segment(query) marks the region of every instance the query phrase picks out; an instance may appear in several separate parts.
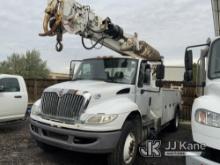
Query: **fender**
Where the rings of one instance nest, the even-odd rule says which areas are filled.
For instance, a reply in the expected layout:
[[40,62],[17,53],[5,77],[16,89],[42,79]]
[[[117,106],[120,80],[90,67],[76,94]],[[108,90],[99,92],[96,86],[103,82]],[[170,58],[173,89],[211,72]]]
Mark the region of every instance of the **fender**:
[[114,114],[122,114],[131,112],[135,111],[139,109],[136,103],[132,100],[128,98],[124,97],[119,97],[121,98],[115,98],[108,100],[102,102],[91,107],[86,110],[86,113],[92,114],[97,113]]
[[219,109],[220,103],[219,101],[220,97],[216,95],[204,95],[206,96],[202,96],[196,99],[195,100],[193,104],[192,112],[193,114],[192,113],[193,117],[192,115],[193,119],[194,119],[196,110],[201,109],[205,109],[209,111],[215,112],[216,113],[220,113]]
[[192,110],[192,129],[193,137],[194,141],[195,141],[201,144],[204,144],[210,147],[220,150],[220,146],[218,142],[220,137],[219,128],[209,126],[198,123],[195,119],[195,115],[197,110],[201,109],[220,114],[219,107],[220,106],[219,99],[220,99],[219,96],[215,95],[208,95],[204,96],[197,98],[194,102]]
[[124,98],[117,98],[105,101],[99,104],[97,104],[92,107],[88,108],[85,112],[87,114],[96,114],[100,113],[111,114],[118,114],[119,116],[119,118],[113,122],[112,123],[108,123],[110,124],[114,127],[117,127],[117,129],[121,129],[129,116],[132,112],[137,112],[140,114],[141,114],[137,105],[132,99],[126,98],[122,97]]

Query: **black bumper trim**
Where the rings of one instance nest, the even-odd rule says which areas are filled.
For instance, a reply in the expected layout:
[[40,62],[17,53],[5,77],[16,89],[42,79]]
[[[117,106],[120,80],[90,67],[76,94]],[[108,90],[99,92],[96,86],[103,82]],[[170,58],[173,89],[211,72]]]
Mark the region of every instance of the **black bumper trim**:
[[[39,122],[35,121],[31,119],[30,123],[31,121],[30,131],[33,138],[43,143],[54,146],[60,148],[73,151],[87,153],[110,153],[115,149],[117,145],[121,135],[121,131],[107,132],[88,132],[59,128],[50,126],[50,125],[43,124]],[[92,141],[90,142],[92,143],[81,144],[75,143],[74,140],[75,137],[79,137],[83,139],[96,139]],[[49,132],[63,136],[67,136],[67,140],[56,138],[45,135],[45,132]]]

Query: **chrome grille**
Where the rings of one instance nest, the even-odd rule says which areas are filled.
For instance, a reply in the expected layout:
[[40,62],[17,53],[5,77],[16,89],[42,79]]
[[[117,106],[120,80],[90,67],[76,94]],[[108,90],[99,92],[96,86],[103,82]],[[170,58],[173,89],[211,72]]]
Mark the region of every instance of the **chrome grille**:
[[45,116],[49,117],[53,119],[53,118],[57,120],[74,120],[74,118],[78,116],[83,105],[85,100],[83,96],[70,93],[67,93],[60,97],[59,97],[57,93],[53,92],[44,92],[42,96],[42,115]]
[[44,94],[43,92],[42,101],[42,112],[47,115],[54,116],[57,114],[57,110],[58,110],[57,108],[59,100],[59,98],[57,94],[52,92],[45,92]]

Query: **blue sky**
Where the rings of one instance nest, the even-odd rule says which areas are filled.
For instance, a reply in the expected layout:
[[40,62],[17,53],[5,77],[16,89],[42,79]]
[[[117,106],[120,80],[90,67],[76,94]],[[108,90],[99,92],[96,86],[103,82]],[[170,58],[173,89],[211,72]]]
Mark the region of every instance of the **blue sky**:
[[[184,50],[187,45],[201,43],[205,42],[208,37],[214,37],[214,30],[211,6],[211,0],[202,0],[198,1],[192,0],[120,0],[79,0],[79,2],[90,6],[96,13],[104,18],[108,16],[112,19],[113,22],[123,27],[126,33],[130,33],[139,32],[139,38],[148,42],[160,51],[160,52],[165,58],[165,63],[168,65],[183,65]],[[116,53],[105,48],[98,50],[86,51],[81,44],[81,40],[79,36],[65,34],[64,41],[64,49],[62,53],[57,53],[54,48],[56,42],[55,38],[39,38],[38,33],[42,31],[42,21],[47,1],[45,0],[17,0],[19,1],[9,0],[5,1],[2,1],[0,7],[0,18],[1,22],[0,29],[0,61],[5,60],[8,56],[14,52],[23,53],[27,50],[36,49],[40,51],[44,60],[46,60],[50,69],[55,72],[68,72],[69,61],[73,59],[81,59],[89,57],[94,57],[104,55],[117,55]]]

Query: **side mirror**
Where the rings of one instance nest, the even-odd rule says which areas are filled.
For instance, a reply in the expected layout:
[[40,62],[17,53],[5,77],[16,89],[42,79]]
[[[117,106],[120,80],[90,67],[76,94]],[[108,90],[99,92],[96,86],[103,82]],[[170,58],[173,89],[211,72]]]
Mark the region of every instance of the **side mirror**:
[[142,74],[139,75],[138,86],[140,88],[142,88],[144,84],[144,75]]
[[193,66],[193,54],[192,50],[186,50],[185,55],[185,69],[188,70],[192,70]]
[[156,85],[155,83],[156,87],[162,88],[163,86],[163,81],[161,80],[156,80]]
[[163,86],[163,81],[162,81],[165,77],[165,66],[162,64],[158,65],[157,64],[156,73],[156,85],[155,83],[156,87],[162,88]]
[[193,80],[193,54],[192,50],[186,50],[185,55],[185,70],[186,70],[184,74],[184,80],[187,82],[189,82]]
[[165,76],[165,67],[162,63],[161,65],[158,65],[156,69],[156,79],[159,80],[163,80]]
[[187,82],[191,82],[193,79],[193,71],[191,70],[189,70],[185,72],[184,75],[184,80]]

